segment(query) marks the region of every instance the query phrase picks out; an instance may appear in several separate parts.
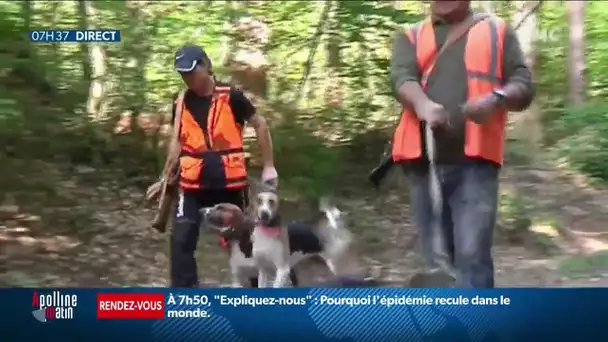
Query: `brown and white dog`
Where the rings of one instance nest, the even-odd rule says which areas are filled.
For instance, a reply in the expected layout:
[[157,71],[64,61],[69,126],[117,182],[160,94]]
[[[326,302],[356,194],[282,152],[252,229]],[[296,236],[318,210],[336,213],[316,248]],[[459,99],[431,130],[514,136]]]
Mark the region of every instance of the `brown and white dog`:
[[[279,213],[279,198],[275,191],[276,188],[267,188],[256,195],[255,209],[257,223],[252,234],[253,251],[252,255],[259,272],[259,287],[285,287],[292,267],[305,258],[317,256],[324,260],[328,268],[335,274],[337,265],[341,258],[345,257],[346,252],[352,240],[352,234],[346,229],[342,215],[339,209],[329,204],[326,199],[322,199],[319,209],[326,216],[315,225],[309,225],[301,223],[284,224]],[[271,283],[272,274],[274,278]]]
[[202,224],[202,228],[210,229],[211,231],[219,233],[223,246],[228,249],[229,257],[229,265],[231,276],[231,287],[258,287],[258,271],[252,257],[252,249],[251,234],[255,225],[255,221],[246,215],[238,206],[228,203],[221,203],[213,207],[201,209]]
[[257,222],[252,233],[251,239],[253,244],[252,256],[258,271],[258,287],[269,287],[270,282],[270,278],[274,273],[273,287],[285,287],[292,265],[289,235],[287,226],[283,225],[280,217],[278,213],[279,205],[279,198],[274,190],[267,190],[258,193],[256,197],[255,210]]
[[278,287],[286,286],[288,276],[295,287],[299,284],[297,278],[291,270],[294,265],[304,258],[315,256],[321,257],[332,271],[345,255],[352,239],[350,233],[344,226],[342,215],[338,209],[325,203],[320,208],[326,217],[315,225],[300,223],[282,224],[278,215],[278,197],[273,192],[263,191],[256,195],[256,218],[249,217],[237,206],[225,203],[201,210],[203,225],[221,234],[227,241],[230,254],[230,268],[233,287],[256,287],[256,283],[261,287],[270,286],[270,280],[274,274],[272,285]]

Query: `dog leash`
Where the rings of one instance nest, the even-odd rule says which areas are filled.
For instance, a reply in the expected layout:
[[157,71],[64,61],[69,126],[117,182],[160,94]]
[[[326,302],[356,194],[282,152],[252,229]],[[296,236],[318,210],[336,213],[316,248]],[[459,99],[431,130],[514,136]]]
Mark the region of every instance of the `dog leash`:
[[429,164],[429,192],[432,209],[432,220],[431,224],[433,260],[439,267],[442,271],[455,278],[455,274],[450,255],[447,249],[447,243],[444,230],[442,226],[443,206],[443,200],[441,186],[441,181],[437,170],[436,161],[436,144],[432,128],[427,124],[425,128],[425,142]]

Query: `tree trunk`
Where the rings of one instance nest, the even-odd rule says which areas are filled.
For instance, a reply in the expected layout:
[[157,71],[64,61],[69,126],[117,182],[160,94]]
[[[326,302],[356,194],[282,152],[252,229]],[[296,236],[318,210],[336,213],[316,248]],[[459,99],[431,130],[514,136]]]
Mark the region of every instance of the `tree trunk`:
[[[519,41],[529,69],[533,72],[537,57],[536,48],[536,42],[538,34],[538,20],[537,11],[531,12],[537,5],[538,1],[518,1],[514,3],[515,7],[515,12],[512,19],[513,26],[521,23],[517,31],[517,36]],[[512,133],[516,139],[529,142],[531,148],[539,147],[542,140],[542,134],[543,130],[540,118],[540,112],[536,102],[533,102],[529,108],[523,112],[515,115],[510,116],[512,121]]]
[[570,29],[569,39],[568,62],[569,88],[569,99],[572,105],[578,106],[584,104],[586,91],[584,74],[585,62],[584,56],[585,52],[584,27],[585,11],[586,1],[571,1],[567,3],[568,21]]
[[341,76],[341,53],[340,53],[342,41],[340,33],[340,24],[338,14],[342,3],[338,0],[330,12],[329,23],[328,38],[326,44],[326,57],[327,77],[328,83],[325,88],[325,99],[326,107],[336,109],[338,109],[342,107],[344,99],[344,92],[342,88]]
[[131,60],[127,63],[131,70],[134,81],[133,86],[133,94],[130,102],[130,106],[135,116],[139,115],[143,111],[146,104],[146,97],[147,79],[145,73],[151,49],[149,40],[151,36],[155,35],[158,25],[155,17],[149,18],[144,11],[145,3],[138,1],[127,1],[126,3],[129,14],[129,25],[130,33],[133,38],[130,42]]
[[[22,1],[22,13],[24,24],[24,31],[30,31],[31,29],[31,23],[32,3],[29,1]],[[29,42],[29,38],[27,41]]]
[[[79,44],[81,55],[81,63],[83,74],[83,80],[87,83],[85,84],[90,84],[92,77],[92,73],[90,61],[90,57],[89,44]],[[84,30],[88,29],[88,16],[86,4],[84,0],[78,0],[78,9],[79,15],[78,19],[79,23],[79,29]]]
[[[104,99],[106,88],[104,81],[106,72],[105,54],[102,48],[98,43],[80,44],[83,45],[89,45],[89,61],[91,73],[91,80],[89,88],[89,94],[87,104],[87,112],[90,117],[97,120],[104,118],[105,114],[105,108]],[[84,22],[87,29],[95,29],[92,24],[95,20],[96,15],[94,7],[90,1],[79,0],[79,15],[85,20]]]
[[[62,59],[60,55],[60,45],[55,42],[52,45],[52,60],[57,64],[51,69],[53,73],[53,79],[57,80],[57,76],[61,74],[61,68],[63,63]],[[53,28],[58,28],[60,19],[60,10],[61,2],[53,2],[51,6],[51,20]]]
[[[22,6],[21,10],[23,18],[24,28],[23,32],[29,32],[32,27],[32,2],[28,1],[22,1]],[[27,36],[23,38],[25,43],[25,44],[21,46],[17,52],[17,58],[28,58],[32,56],[30,56],[31,50],[31,45],[30,40],[28,36]]]

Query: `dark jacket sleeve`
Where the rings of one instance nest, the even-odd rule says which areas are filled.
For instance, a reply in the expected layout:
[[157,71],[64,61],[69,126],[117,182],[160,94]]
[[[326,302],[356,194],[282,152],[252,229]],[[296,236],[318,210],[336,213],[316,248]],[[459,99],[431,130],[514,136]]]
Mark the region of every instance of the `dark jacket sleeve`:
[[252,103],[241,90],[233,87],[231,89],[230,105],[234,116],[237,123],[243,125],[255,115],[256,109]]
[[527,65],[525,57],[522,50],[515,31],[512,27],[508,26],[506,30],[503,51],[503,83],[519,83],[525,91],[526,98],[524,109],[528,107],[534,98],[535,91],[532,79],[531,71]]
[[390,77],[391,85],[395,94],[400,87],[407,82],[419,80],[418,69],[415,50],[413,45],[410,41],[405,33],[405,29],[401,27],[395,32],[391,59],[390,64]]

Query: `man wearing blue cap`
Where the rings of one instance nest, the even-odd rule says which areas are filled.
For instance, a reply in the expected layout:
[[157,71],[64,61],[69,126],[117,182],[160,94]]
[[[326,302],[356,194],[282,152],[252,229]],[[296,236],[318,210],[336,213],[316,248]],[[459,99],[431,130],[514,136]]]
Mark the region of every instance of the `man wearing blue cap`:
[[[200,46],[188,45],[180,48],[174,56],[175,69],[181,76],[188,89],[176,96],[173,108],[173,121],[175,126],[174,153],[179,156],[179,193],[174,218],[174,224],[171,240],[171,287],[198,287],[197,267],[194,255],[199,235],[200,215],[198,210],[220,203],[232,203],[244,209],[246,204],[247,174],[243,149],[243,127],[247,122],[255,129],[261,152],[263,166],[262,175],[262,182],[277,184],[278,175],[274,166],[272,142],[267,122],[261,115],[257,114],[254,106],[239,89],[214,79],[211,60]],[[164,177],[170,177],[171,170],[166,169]],[[258,282],[252,279],[253,287]]]

